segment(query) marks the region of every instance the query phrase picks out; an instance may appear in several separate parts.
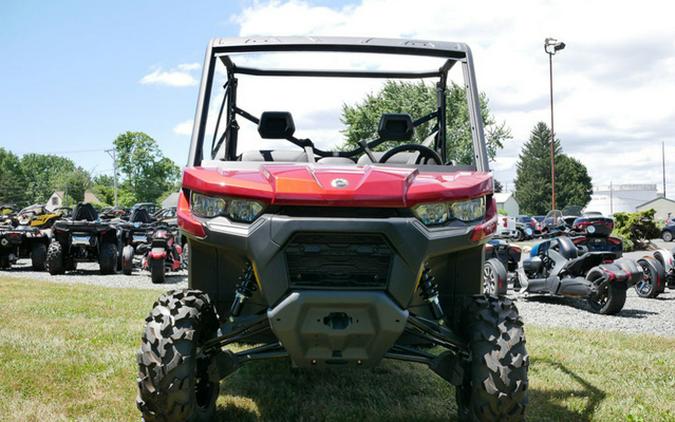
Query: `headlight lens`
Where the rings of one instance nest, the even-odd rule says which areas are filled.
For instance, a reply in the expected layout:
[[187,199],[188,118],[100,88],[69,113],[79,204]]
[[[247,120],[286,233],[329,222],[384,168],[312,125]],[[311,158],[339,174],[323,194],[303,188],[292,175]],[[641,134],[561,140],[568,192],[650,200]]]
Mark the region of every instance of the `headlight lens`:
[[231,198],[213,197],[193,192],[192,194],[191,209],[196,216],[210,218],[223,215],[235,221],[250,223],[254,221],[262,212],[265,205],[258,201],[236,198]]
[[422,223],[429,226],[434,225],[438,225],[446,223],[449,219],[449,207],[447,202],[442,202],[440,203],[430,203],[417,205],[413,208],[413,212]]
[[486,210],[485,201],[484,197],[464,201],[450,202],[442,202],[421,204],[414,207],[413,212],[418,219],[424,224],[428,226],[440,225],[445,223],[454,218],[464,222],[472,222],[483,218]]
[[191,210],[196,216],[210,218],[223,214],[227,205],[225,200],[221,198],[208,196],[193,192],[191,200]]
[[465,222],[471,222],[483,218],[485,214],[485,197],[483,197],[464,201],[460,201],[452,203],[451,208],[453,217]]

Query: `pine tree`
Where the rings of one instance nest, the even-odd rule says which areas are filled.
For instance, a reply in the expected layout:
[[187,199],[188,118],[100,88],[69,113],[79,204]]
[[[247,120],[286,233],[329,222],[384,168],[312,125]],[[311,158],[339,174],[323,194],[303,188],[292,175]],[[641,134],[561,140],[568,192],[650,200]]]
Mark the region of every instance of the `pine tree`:
[[[523,212],[536,215],[545,214],[551,209],[551,171],[550,146],[551,132],[545,123],[540,122],[535,125],[528,141],[523,147],[517,165],[517,173],[515,183],[515,196]],[[554,149],[556,168],[556,208],[561,209],[573,205],[583,207],[589,202],[592,191],[592,182],[586,168],[581,162],[562,153],[560,142],[557,138],[554,144]]]

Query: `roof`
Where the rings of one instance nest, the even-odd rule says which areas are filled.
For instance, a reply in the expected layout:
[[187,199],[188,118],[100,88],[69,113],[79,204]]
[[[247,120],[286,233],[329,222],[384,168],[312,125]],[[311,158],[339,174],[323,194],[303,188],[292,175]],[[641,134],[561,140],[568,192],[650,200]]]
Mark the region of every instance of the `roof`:
[[53,195],[57,195],[59,197],[63,199],[64,197],[64,191],[54,191],[52,195],[53,197]]
[[510,197],[513,197],[513,194],[509,192],[505,193],[494,193],[493,196],[496,202],[499,203],[503,203],[507,201]]
[[660,196],[662,197],[657,197],[653,199],[641,204],[636,206],[636,210],[637,208],[641,208],[650,204],[657,201],[666,201],[672,203],[675,207],[675,200],[674,200],[667,198]]
[[173,207],[177,207],[179,197],[179,193],[177,192],[173,192],[175,193],[172,193],[168,196],[162,202],[162,207],[165,208]]
[[470,54],[470,49],[466,44],[453,42],[424,40],[361,37],[310,37],[287,36],[283,37],[244,37],[222,38],[213,39],[210,45],[216,53],[263,51],[312,51],[367,52],[416,55],[463,58]]
[[94,193],[88,190],[84,192],[84,202],[91,203],[97,203],[101,202]]

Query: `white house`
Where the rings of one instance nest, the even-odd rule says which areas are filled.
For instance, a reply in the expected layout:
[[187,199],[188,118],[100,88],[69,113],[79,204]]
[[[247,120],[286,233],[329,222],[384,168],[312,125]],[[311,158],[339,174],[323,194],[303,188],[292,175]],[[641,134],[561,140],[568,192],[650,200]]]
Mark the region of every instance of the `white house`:
[[519,204],[511,192],[507,193],[495,193],[494,196],[497,204],[497,208],[505,211],[510,216],[514,217],[520,214]]
[[585,208],[586,211],[595,211],[600,212],[604,215],[610,216],[617,212],[635,212],[637,207],[658,197],[656,184],[620,184],[622,185],[594,186],[591,200]]
[[662,197],[658,197],[637,206],[635,211],[643,211],[653,209],[656,211],[655,216],[655,221],[665,221],[669,217],[675,217],[675,200],[670,199]]

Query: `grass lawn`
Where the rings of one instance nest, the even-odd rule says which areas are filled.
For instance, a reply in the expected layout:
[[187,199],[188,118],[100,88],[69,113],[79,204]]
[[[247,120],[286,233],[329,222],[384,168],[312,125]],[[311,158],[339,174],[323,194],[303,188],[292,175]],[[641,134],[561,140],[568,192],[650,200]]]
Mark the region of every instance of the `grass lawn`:
[[[0,421],[137,421],[141,419],[134,402],[136,369],[135,356],[144,319],[158,293],[154,291],[97,288],[91,286],[58,284],[0,277]],[[595,333],[527,326],[530,361],[530,402],[528,421],[675,421],[675,338]],[[412,364],[387,361],[373,370],[327,371],[292,370],[286,361],[252,363],[222,382],[218,412],[222,421],[266,420],[283,421],[337,420],[446,421],[455,419],[454,390],[428,369]]]

